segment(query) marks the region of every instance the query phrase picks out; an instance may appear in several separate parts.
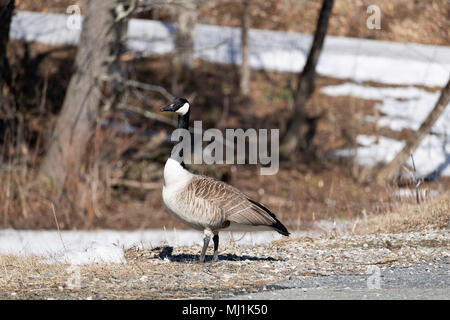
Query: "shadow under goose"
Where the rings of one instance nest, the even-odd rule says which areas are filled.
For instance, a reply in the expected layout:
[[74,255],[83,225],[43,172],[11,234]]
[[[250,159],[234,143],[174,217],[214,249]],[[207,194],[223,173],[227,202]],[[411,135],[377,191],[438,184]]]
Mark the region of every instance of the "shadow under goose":
[[[194,261],[198,261],[198,255],[188,254],[173,254],[173,247],[169,246],[165,246],[158,255],[155,256],[155,258],[163,259],[167,259],[172,262],[184,262],[189,263]],[[228,254],[226,255],[217,255],[217,261],[283,261],[272,257],[260,257],[245,255]],[[205,254],[205,260],[208,260],[208,256]],[[213,256],[211,256],[211,260],[213,260]]]

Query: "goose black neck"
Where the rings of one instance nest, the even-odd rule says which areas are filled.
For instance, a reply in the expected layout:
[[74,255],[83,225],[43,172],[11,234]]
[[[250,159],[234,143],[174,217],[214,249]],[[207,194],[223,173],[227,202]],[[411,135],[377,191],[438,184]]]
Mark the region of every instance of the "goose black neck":
[[[172,149],[171,155],[170,157],[175,160],[179,162],[184,169],[185,167],[184,158],[182,146],[183,144],[181,143],[177,143]],[[178,129],[182,128],[183,129],[189,130],[189,110],[186,114],[178,116]]]
[[178,128],[189,129],[189,109],[187,113],[186,111],[186,114],[178,116]]

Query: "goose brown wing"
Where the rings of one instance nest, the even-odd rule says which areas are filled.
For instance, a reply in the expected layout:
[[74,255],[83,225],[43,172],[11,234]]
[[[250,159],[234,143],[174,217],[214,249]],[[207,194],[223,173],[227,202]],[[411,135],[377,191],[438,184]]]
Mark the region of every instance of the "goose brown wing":
[[224,218],[228,221],[246,225],[257,226],[266,226],[273,227],[275,230],[284,235],[290,235],[287,230],[270,210],[265,207],[261,204],[251,199],[234,187],[221,181],[208,177],[200,176],[191,182],[194,197],[207,201],[209,205],[214,206],[224,214]]

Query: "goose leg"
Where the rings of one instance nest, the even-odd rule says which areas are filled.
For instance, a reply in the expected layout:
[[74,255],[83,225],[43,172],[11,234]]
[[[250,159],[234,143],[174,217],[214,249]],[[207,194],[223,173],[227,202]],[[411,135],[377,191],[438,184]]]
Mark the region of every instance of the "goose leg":
[[216,262],[218,261],[218,252],[219,240],[219,236],[218,234],[214,234],[213,239],[214,244],[214,248],[213,261]]
[[204,242],[201,254],[199,260],[200,263],[203,263],[205,261],[205,257],[206,251],[210,241],[210,236],[206,234],[205,234],[204,238]]

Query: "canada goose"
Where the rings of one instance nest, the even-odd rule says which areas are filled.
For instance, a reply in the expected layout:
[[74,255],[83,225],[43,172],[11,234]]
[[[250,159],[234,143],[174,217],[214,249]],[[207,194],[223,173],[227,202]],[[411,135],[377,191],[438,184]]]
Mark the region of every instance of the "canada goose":
[[[174,148],[164,167],[164,184],[162,193],[163,201],[170,212],[190,227],[204,232],[204,242],[199,261],[204,262],[207,248],[212,236],[214,244],[213,262],[218,260],[219,231],[224,230],[252,231],[263,230],[276,231],[285,236],[289,236],[289,232],[270,210],[261,204],[249,198],[235,187],[210,177],[194,174],[185,169],[183,155]],[[173,102],[159,110],[164,111],[171,111],[178,114],[178,128],[188,129],[189,121],[190,105],[187,99],[181,98],[175,98]]]

